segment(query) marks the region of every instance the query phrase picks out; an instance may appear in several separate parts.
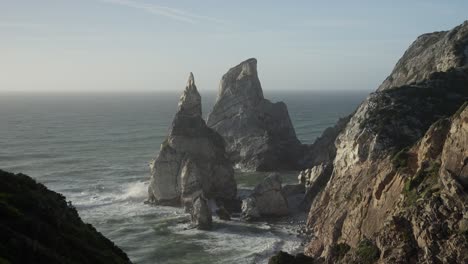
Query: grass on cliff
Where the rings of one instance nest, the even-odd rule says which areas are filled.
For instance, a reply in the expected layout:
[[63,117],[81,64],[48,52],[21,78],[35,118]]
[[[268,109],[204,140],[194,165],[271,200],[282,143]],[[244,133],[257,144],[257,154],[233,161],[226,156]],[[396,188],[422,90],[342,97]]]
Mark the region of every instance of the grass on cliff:
[[338,260],[342,259],[349,251],[351,248],[348,244],[344,243],[340,243],[336,244],[331,248],[333,256]]
[[380,255],[380,251],[374,243],[370,240],[365,238],[365,239],[361,240],[358,245],[356,251],[356,256],[358,259],[358,263],[366,264],[370,264],[374,263],[379,259]]
[[399,170],[406,168],[408,166],[408,162],[409,154],[408,152],[410,148],[408,147],[406,147],[402,149],[393,156],[391,161],[394,167]]
[[415,205],[418,200],[439,191],[438,184],[438,180],[440,167],[440,163],[434,162],[426,169],[420,169],[414,176],[409,178],[405,183],[403,193],[405,196],[405,200],[404,204],[407,206]]

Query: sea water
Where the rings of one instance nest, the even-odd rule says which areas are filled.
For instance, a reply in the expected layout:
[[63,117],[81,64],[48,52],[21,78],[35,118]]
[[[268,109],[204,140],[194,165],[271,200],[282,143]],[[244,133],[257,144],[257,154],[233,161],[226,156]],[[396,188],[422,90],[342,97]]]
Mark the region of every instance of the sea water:
[[[177,108],[178,94],[167,92],[162,93],[93,94],[0,94],[0,169],[28,174],[51,189],[65,195],[78,210],[83,220],[92,224],[125,251],[134,263],[265,263],[272,253],[279,250],[301,252],[301,240],[296,234],[297,227],[281,222],[266,222],[246,223],[236,219],[227,222],[215,219],[213,231],[202,231],[188,228],[188,216],[179,208],[147,205],[143,203],[146,198],[149,175],[149,162],[158,155],[159,147],[167,133]],[[328,127],[333,125],[338,119],[351,113],[366,96],[366,92],[292,92],[288,93],[272,92],[265,95],[273,101],[284,101],[287,105],[299,139],[304,143],[311,143]],[[240,190],[250,189],[264,177],[266,173],[248,173],[236,172],[236,177]],[[204,116],[208,113],[215,101],[215,93],[202,93]],[[296,182],[297,172],[282,172],[284,182]]]

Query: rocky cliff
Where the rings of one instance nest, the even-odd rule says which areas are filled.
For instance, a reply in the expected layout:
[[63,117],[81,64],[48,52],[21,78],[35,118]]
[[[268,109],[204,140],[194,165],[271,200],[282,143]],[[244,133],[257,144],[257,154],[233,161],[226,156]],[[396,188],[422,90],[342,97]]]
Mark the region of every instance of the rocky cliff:
[[444,72],[455,67],[461,67],[468,64],[467,58],[468,52],[467,46],[468,42],[468,20],[465,23],[449,31],[436,32],[432,33],[424,34],[418,37],[407,50],[398,62],[392,72],[380,86],[379,91],[412,83],[421,81],[426,79],[434,72]]
[[96,230],[92,225],[83,223],[74,207],[61,195],[47,189],[44,185],[37,183],[30,177],[22,174],[13,174],[0,170],[0,263],[131,263],[126,254]]
[[207,125],[223,136],[227,143],[227,149],[231,160],[237,164],[240,168],[248,170],[266,171],[286,169],[296,169],[301,156],[302,147],[296,136],[295,131],[292,125],[286,105],[282,102],[273,103],[264,98],[262,88],[258,76],[256,59],[248,59],[228,71],[222,78],[216,103],[207,120]]
[[151,179],[149,189],[149,201],[158,204],[180,206],[186,204],[190,204],[201,195],[207,199],[213,199],[219,202],[230,201],[236,197],[237,188],[231,163],[226,156],[224,139],[217,133],[208,127],[202,117],[201,98],[196,87],[193,75],[191,73],[187,85],[180,99],[177,112],[174,119],[168,136],[162,144],[158,155],[151,165]]
[[468,99],[468,70],[466,66],[468,42],[468,22],[450,31],[427,34],[420,37],[413,43],[392,72],[376,92],[370,95],[358,108],[333,141],[333,146],[326,147],[331,151],[328,159],[321,160],[317,168],[310,168],[316,174],[308,184],[314,185],[313,179],[326,179],[319,182],[326,187],[315,192],[306,225],[315,233],[305,251],[307,255],[322,259],[329,263],[372,263],[378,261],[382,263],[466,263],[468,248],[466,225],[468,217],[466,205],[467,195],[466,183],[467,175],[468,110],[465,103]]

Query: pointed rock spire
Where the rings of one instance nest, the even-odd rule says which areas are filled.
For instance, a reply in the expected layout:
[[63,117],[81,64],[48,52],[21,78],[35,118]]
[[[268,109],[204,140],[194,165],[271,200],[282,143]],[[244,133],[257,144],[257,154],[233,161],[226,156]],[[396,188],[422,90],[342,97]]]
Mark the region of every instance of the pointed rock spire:
[[158,155],[151,165],[151,178],[148,193],[148,201],[153,203],[179,206],[184,205],[188,211],[193,213],[192,220],[202,229],[209,228],[211,221],[211,212],[207,206],[207,200],[225,201],[235,203],[237,189],[232,164],[227,157],[223,138],[213,130],[208,127],[201,115],[201,98],[195,85],[193,74],[190,73],[186,87],[180,99],[177,112],[173,120],[167,137],[161,145]]
[[192,72],[190,72],[186,87],[179,101],[178,108],[178,112],[181,114],[195,116],[202,116],[201,97],[196,87],[194,77]]
[[215,105],[207,120],[207,125],[224,137],[233,162],[239,165],[244,170],[254,170],[275,171],[279,169],[296,169],[301,167],[298,163],[301,153],[302,146],[296,136],[286,105],[282,102],[272,103],[264,97],[257,71],[257,61],[254,57],[242,62],[228,71],[221,79],[218,97]]
[[242,62],[236,66],[231,68],[222,78],[220,85],[218,98],[225,97],[235,97],[241,99],[245,104],[254,105],[258,104],[263,98],[264,100],[263,92],[260,81],[258,77],[257,68],[257,60],[253,57]]
[[193,73],[191,72],[190,71],[189,78],[187,83],[187,87],[190,87],[195,86],[195,82]]

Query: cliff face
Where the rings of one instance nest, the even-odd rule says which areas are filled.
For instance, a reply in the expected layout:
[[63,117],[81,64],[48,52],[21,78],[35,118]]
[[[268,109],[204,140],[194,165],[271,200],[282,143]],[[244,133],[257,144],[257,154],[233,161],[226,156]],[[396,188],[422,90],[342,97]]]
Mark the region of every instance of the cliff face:
[[[334,141],[335,154],[318,166],[327,166],[330,175],[320,176],[329,179],[324,189],[314,196],[308,219],[307,226],[313,230],[314,237],[306,248],[306,254],[316,257],[323,257],[327,262],[360,263],[371,263],[375,261],[405,263],[409,261],[430,263],[445,262],[462,263],[467,261],[467,245],[465,226],[468,215],[466,208],[467,140],[466,121],[466,106],[462,106],[468,97],[468,70],[465,66],[468,34],[468,22],[450,31],[423,35],[409,49],[398,63],[391,75],[376,92],[372,94],[361,104]],[[317,169],[310,171],[325,171]]]
[[403,56],[398,62],[392,72],[378,89],[379,91],[412,83],[421,81],[427,79],[432,72],[444,72],[455,67],[461,67],[468,64],[466,57],[468,56],[468,51],[467,47],[468,43],[468,20],[465,23],[449,31],[435,32],[422,35],[410,46]]
[[206,126],[205,122],[202,118],[201,99],[194,82],[194,77],[191,73],[184,92],[180,99],[178,109],[168,136],[161,146],[159,154],[151,165],[151,179],[149,189],[149,201],[159,204],[179,206],[193,202],[198,196],[202,195],[208,199],[225,200],[235,199],[237,190],[232,164],[226,157],[224,140],[218,133]]
[[28,176],[21,174],[13,174],[0,170],[0,263],[131,263],[126,254],[96,230],[92,225],[83,223],[74,207],[67,203],[63,196],[47,189],[44,185],[37,183]]
[[249,59],[230,69],[222,78],[216,103],[207,120],[207,125],[222,135],[227,144],[227,149],[231,160],[243,169],[249,170],[268,171],[282,169],[294,169],[298,167],[298,161],[302,147],[296,136],[286,105],[282,102],[272,103],[263,97],[263,91],[257,73],[257,59]]

